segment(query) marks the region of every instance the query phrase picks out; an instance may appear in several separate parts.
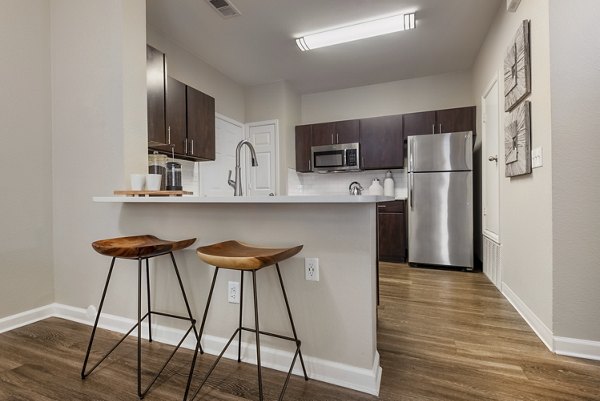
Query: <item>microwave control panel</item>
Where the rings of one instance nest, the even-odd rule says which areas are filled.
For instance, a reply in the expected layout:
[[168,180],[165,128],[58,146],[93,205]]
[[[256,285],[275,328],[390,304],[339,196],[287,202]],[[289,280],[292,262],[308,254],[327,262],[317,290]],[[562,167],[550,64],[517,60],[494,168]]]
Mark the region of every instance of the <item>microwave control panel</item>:
[[346,165],[349,166],[356,166],[358,165],[357,154],[357,149],[347,149],[346,152]]

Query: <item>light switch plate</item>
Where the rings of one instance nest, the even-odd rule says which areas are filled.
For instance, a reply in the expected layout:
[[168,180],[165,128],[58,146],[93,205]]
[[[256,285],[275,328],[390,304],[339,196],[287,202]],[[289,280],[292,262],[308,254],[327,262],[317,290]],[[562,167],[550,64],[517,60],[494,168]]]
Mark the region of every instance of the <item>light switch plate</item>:
[[532,162],[532,168],[538,168],[543,166],[543,154],[542,147],[538,147],[533,149],[532,150],[531,154]]

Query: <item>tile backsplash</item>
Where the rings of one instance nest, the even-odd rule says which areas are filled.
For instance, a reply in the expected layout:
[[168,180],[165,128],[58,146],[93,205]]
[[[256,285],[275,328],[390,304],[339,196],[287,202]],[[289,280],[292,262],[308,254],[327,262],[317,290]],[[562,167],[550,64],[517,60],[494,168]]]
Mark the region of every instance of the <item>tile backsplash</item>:
[[[333,173],[319,174],[321,173],[298,173],[293,169],[288,169],[288,195],[347,195],[349,184],[355,181],[359,182],[364,189],[363,194],[368,194],[368,189],[374,179],[378,178],[382,186],[387,170],[374,170],[355,172]],[[407,192],[407,174],[405,169],[395,169],[390,171],[392,171],[397,197],[406,198]]]

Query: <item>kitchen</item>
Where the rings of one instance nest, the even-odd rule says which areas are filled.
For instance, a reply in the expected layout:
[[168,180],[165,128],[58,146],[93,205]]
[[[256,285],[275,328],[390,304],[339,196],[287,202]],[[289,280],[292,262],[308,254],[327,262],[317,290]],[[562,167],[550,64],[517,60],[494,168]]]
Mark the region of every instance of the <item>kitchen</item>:
[[[563,87],[550,85],[550,76],[554,76],[545,60],[551,60],[553,65],[563,66],[547,48],[555,46],[562,51],[566,51],[562,41],[551,42],[547,32],[553,32],[556,14],[562,6],[551,1],[539,3],[523,0],[516,13],[506,11],[505,2],[495,2],[486,13],[478,14],[479,33],[466,36],[477,38],[471,48],[471,57],[458,57],[465,62],[464,66],[453,66],[454,71],[435,71],[431,64],[424,76],[395,80],[384,70],[373,71],[369,76],[382,76],[381,82],[358,82],[350,85],[343,74],[338,74],[336,88],[327,86],[328,81],[333,85],[335,76],[315,75],[304,80],[324,89],[305,87],[299,96],[298,87],[287,81],[268,82],[271,78],[257,77],[265,83],[246,88],[224,74],[226,64],[244,64],[234,60],[245,60],[252,65],[252,58],[243,53],[244,44],[228,43],[226,35],[220,43],[233,59],[224,59],[220,69],[209,66],[191,51],[185,49],[180,39],[168,39],[159,27],[146,31],[146,11],[149,23],[156,22],[158,17],[168,20],[176,18],[166,8],[166,3],[127,2],[122,4],[104,4],[91,2],[85,6],[67,2],[41,2],[42,8],[31,6],[20,11],[38,23],[34,26],[23,24],[22,29],[31,29],[40,37],[48,38],[34,43],[40,50],[18,65],[39,81],[31,82],[15,81],[29,88],[34,84],[39,97],[33,104],[39,111],[37,119],[20,118],[30,124],[30,130],[49,133],[42,127],[51,126],[51,135],[40,135],[40,143],[27,143],[35,152],[27,157],[35,156],[34,164],[24,166],[23,175],[36,184],[34,192],[20,184],[15,184],[27,201],[19,208],[16,203],[7,203],[7,210],[14,210],[15,216],[6,216],[5,222],[16,230],[11,240],[7,237],[6,246],[15,253],[6,254],[6,268],[12,267],[8,287],[2,291],[5,300],[2,315],[11,318],[2,331],[7,327],[16,327],[30,321],[39,320],[48,314],[90,324],[89,317],[94,315],[93,310],[85,310],[90,305],[97,305],[102,283],[106,276],[105,258],[93,253],[89,244],[98,239],[134,234],[140,231],[160,233],[169,238],[198,237],[198,246],[232,237],[281,246],[299,242],[305,245],[304,253],[283,263],[284,276],[295,277],[297,283],[289,283],[291,307],[298,322],[311,319],[301,313],[303,298],[316,297],[312,310],[325,308],[322,314],[314,314],[320,322],[310,326],[302,325],[298,332],[303,339],[303,347],[307,352],[312,347],[333,363],[340,362],[357,368],[355,372],[360,378],[376,351],[361,350],[355,359],[341,350],[347,341],[360,341],[363,337],[369,345],[377,342],[372,333],[376,323],[369,306],[359,313],[363,332],[353,340],[351,330],[336,350],[331,343],[319,345],[316,339],[328,326],[328,320],[333,322],[331,313],[338,307],[342,311],[367,297],[372,297],[373,279],[358,270],[347,280],[366,280],[369,285],[361,287],[348,282],[349,288],[357,288],[357,300],[352,300],[348,290],[341,294],[335,292],[326,297],[323,284],[329,284],[340,266],[347,261],[352,267],[353,272],[358,265],[368,266],[367,270],[374,269],[375,210],[373,203],[376,199],[358,198],[354,203],[308,204],[292,199],[290,204],[247,204],[242,200],[212,203],[199,201],[194,205],[190,197],[172,200],[146,200],[107,203],[93,202],[92,197],[109,197],[115,189],[126,189],[129,185],[129,174],[137,172],[145,172],[147,167],[146,98],[138,95],[146,92],[146,43],[166,53],[169,75],[214,98],[217,117],[222,116],[221,122],[230,123],[222,131],[238,129],[231,137],[245,131],[245,124],[277,121],[279,162],[275,170],[276,194],[284,197],[286,187],[291,198],[309,198],[308,192],[326,190],[328,196],[347,194],[348,186],[352,181],[359,181],[366,189],[375,177],[383,182],[386,169],[375,172],[332,174],[296,173],[289,170],[296,167],[295,126],[444,110],[467,106],[481,106],[480,100],[494,72],[500,69],[504,50],[520,21],[530,18],[532,33],[532,86],[530,98],[534,106],[532,119],[534,147],[544,146],[544,165],[527,178],[508,180],[502,175],[500,184],[502,253],[502,268],[501,291],[511,302],[551,351],[571,355],[594,355],[594,324],[565,324],[563,319],[575,309],[575,319],[594,315],[593,311],[575,308],[582,298],[594,304],[596,297],[585,285],[593,286],[593,273],[586,270],[577,276],[582,280],[575,285],[580,290],[573,293],[572,277],[562,272],[563,255],[571,255],[570,260],[593,260],[592,248],[580,248],[582,256],[574,257],[562,242],[553,244],[553,238],[564,238],[568,224],[547,226],[555,215],[552,207],[562,207],[562,198],[553,192],[552,180],[563,177],[561,156],[553,154],[554,142],[560,143],[562,149],[569,149],[574,144],[565,144],[553,136],[562,128],[554,122],[554,102],[560,102],[560,110],[568,107],[554,91]],[[185,277],[186,290],[191,298],[194,312],[201,313],[210,280],[208,268],[199,266],[196,255],[190,249],[177,256]],[[328,394],[325,399],[348,399],[361,396],[319,383],[318,377],[305,384],[293,376],[290,382],[289,397],[301,398],[302,391],[319,391]],[[135,303],[127,301],[122,291],[136,292],[124,287],[116,288],[113,298],[107,298],[107,310],[115,315],[131,318],[135,316]],[[209,8],[201,14],[205,20],[202,27],[223,26],[228,22],[248,20],[253,11],[242,3],[236,4],[243,14],[225,21]],[[319,257],[321,265],[321,283],[307,283],[304,279],[304,257]],[[394,381],[394,376],[386,376],[386,356],[390,358],[390,353],[383,355],[380,398],[400,399],[402,392],[390,395],[386,382]],[[257,399],[255,371],[250,369],[243,385],[243,398]],[[408,195],[409,180],[405,167],[392,170],[396,186]],[[473,20],[469,13],[474,6],[473,2],[463,5],[462,13],[439,6],[441,15],[466,15],[462,18]],[[220,198],[219,191],[227,189],[230,198],[233,191],[227,184],[227,176],[219,174],[219,178],[215,180],[214,197]],[[287,3],[288,10],[280,10],[281,14],[304,15],[308,20],[319,22],[314,14],[312,19],[304,14],[309,9]],[[118,383],[125,393],[133,395],[135,363],[131,362],[131,378]],[[299,52],[293,42],[291,47],[280,54],[283,61],[293,52],[314,60],[316,52]],[[420,28],[427,30],[426,18],[420,21],[416,12],[417,27],[414,31],[400,32],[397,38],[405,38],[404,34],[418,34]],[[197,172],[188,172],[189,181],[193,184],[195,175],[200,186],[205,162],[201,162]],[[228,336],[228,330],[220,325],[211,328],[208,334],[218,337]],[[92,376],[78,385],[78,394],[85,394],[85,386],[102,381]],[[35,231],[35,251],[24,254],[18,250],[27,249],[32,240],[25,235]],[[41,307],[55,305],[25,317],[13,317],[19,313]],[[468,274],[460,272],[451,272],[460,274],[466,282],[478,277],[485,279],[481,273]],[[167,395],[161,392],[169,383],[155,389],[160,396],[180,398],[179,390]],[[516,208],[521,206],[519,219],[510,216],[510,210],[501,208],[513,207],[513,201]],[[333,240],[326,244],[309,234],[314,231]],[[380,12],[389,12],[398,2],[386,2]],[[231,160],[237,141],[230,140],[227,149]],[[474,131],[480,139],[483,132],[480,116]],[[219,311],[232,310],[231,314],[235,317],[235,307],[228,305],[225,301]],[[562,362],[575,370],[579,365],[566,357]],[[474,161],[482,159],[481,149],[476,142]],[[8,127],[17,132],[19,126],[8,116]],[[176,17],[181,19],[198,17],[192,11]],[[130,272],[120,271],[121,277],[133,279],[134,269]],[[282,234],[276,238],[266,230],[270,226]],[[219,294],[226,294],[225,282],[215,291]],[[436,270],[426,270],[424,274],[440,273],[436,277],[448,277]],[[204,49],[203,56],[208,58],[216,49]],[[354,382],[356,378],[346,371],[346,381]],[[71,363],[79,366],[83,351]],[[354,13],[365,12],[356,1]],[[178,308],[174,300],[167,299],[167,306]],[[422,376],[414,383],[432,383]],[[34,210],[34,215],[22,215],[21,210]],[[37,224],[12,224],[16,219]],[[394,307],[386,302],[384,309],[388,314]],[[387,372],[397,372],[398,367],[388,365]],[[89,325],[80,333],[86,338],[89,334]],[[44,189],[41,202],[34,201],[39,195],[40,189]],[[268,6],[285,8],[282,1]],[[86,342],[85,338],[78,340],[76,349]],[[489,393],[506,391],[488,387]],[[209,7],[205,2],[199,2],[195,7]],[[584,394],[592,400],[596,394],[591,392]],[[419,49],[411,49],[407,54],[417,54]],[[181,364],[189,364],[189,358],[182,358]],[[179,383],[186,373],[177,373]],[[409,268],[407,275],[421,270]],[[363,48],[366,57],[373,50]],[[480,183],[481,178],[474,177],[474,184]],[[590,197],[582,196],[577,201],[582,202]],[[260,13],[261,18],[267,19],[268,13]],[[321,399],[313,392],[310,399]],[[358,232],[356,239],[352,239],[352,231]],[[236,42],[239,36],[234,35],[230,41]],[[344,20],[355,21],[350,14]],[[90,43],[102,43],[102,46],[90,46]],[[304,289],[310,297],[301,297]],[[362,318],[370,321],[365,328]],[[83,32],[87,35],[76,35],[72,32]],[[265,41],[274,34],[261,37]],[[577,185],[573,183],[561,181],[565,185]],[[6,26],[18,29],[7,21]],[[19,76],[10,69],[10,76]],[[251,167],[242,166],[242,173]],[[255,230],[260,223],[264,230]],[[534,337],[527,342],[541,341]],[[542,351],[551,354],[542,344]],[[578,227],[588,227],[582,221]],[[22,272],[16,272],[16,268],[22,266]],[[61,306],[73,306],[76,311]],[[594,364],[586,368],[593,372]],[[34,172],[45,172],[38,177]],[[551,98],[553,111],[550,117]],[[548,249],[558,252],[555,256]],[[280,302],[274,295],[273,302]],[[587,7],[595,7],[585,1]],[[410,302],[402,306],[408,309]],[[309,74],[302,70],[299,75]],[[164,204],[178,202],[187,204]],[[148,398],[156,396],[149,392]],[[431,4],[424,1],[423,7]],[[32,36],[23,35],[23,40]],[[218,156],[218,134],[216,148]],[[360,200],[369,201],[361,205]],[[590,240],[595,237],[592,230]],[[388,294],[391,288],[385,287]],[[22,296],[27,292],[33,295]],[[329,25],[322,22],[321,27]],[[15,117],[22,117],[15,112]],[[583,266],[587,263],[576,263]]]

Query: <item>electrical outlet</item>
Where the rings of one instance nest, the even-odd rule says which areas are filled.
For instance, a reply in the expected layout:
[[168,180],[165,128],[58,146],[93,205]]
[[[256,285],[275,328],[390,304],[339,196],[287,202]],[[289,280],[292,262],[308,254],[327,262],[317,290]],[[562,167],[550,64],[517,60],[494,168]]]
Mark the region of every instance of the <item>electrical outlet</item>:
[[305,279],[309,281],[319,281],[319,259],[317,258],[305,258]]
[[228,284],[228,301],[229,303],[238,304],[240,303],[240,282],[233,281],[229,281]]

